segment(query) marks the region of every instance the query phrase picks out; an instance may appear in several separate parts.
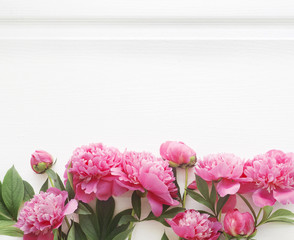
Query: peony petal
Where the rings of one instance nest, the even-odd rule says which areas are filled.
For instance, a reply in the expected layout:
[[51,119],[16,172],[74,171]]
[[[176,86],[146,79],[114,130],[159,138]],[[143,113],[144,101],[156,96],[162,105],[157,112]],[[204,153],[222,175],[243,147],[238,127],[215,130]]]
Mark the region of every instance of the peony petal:
[[142,186],[138,184],[138,185],[133,184],[129,182],[121,180],[115,180],[117,181],[117,185],[118,183],[121,187],[126,188],[129,190],[134,190],[132,191],[138,190],[142,192],[144,192],[145,191],[143,187]]
[[42,235],[44,234],[39,234],[37,240],[53,240],[54,238],[54,236],[52,232],[47,232],[49,233]]
[[23,236],[23,240],[37,240],[38,239],[38,235],[36,235],[32,233],[28,234],[24,234]]
[[100,200],[105,201],[109,199],[112,195],[112,184],[113,184],[112,182],[104,181],[100,181],[98,185],[97,184],[98,191],[96,193],[96,197]]
[[53,193],[53,194],[58,195],[62,193],[62,191],[57,188],[54,187],[50,187],[46,192]]
[[196,190],[197,188],[197,186],[196,181],[193,181],[193,182],[189,184],[187,188],[189,189]]
[[168,160],[170,159],[168,159],[169,157],[167,151],[169,147],[169,146],[172,142],[173,141],[168,141],[166,142],[162,144],[161,143],[160,150],[160,154],[163,159]]
[[87,183],[83,182],[82,181],[82,185],[86,194],[96,193],[97,189],[97,185],[98,183],[97,179],[93,179]]
[[74,199],[72,199],[72,201],[71,199],[65,207],[63,211],[63,215],[68,215],[73,213],[78,207],[78,202]]
[[173,231],[179,236],[182,238],[189,239],[194,239],[195,235],[195,230],[193,226],[180,226],[176,225],[172,227]]
[[294,189],[277,189],[273,191],[273,197],[279,202],[285,205],[286,204],[294,203]]
[[80,183],[76,185],[76,192],[75,190],[76,196],[75,194],[76,199],[77,199],[85,203],[88,203],[94,199],[95,199],[95,195],[94,193],[88,194],[87,194],[81,189],[81,185]]
[[276,201],[273,196],[273,194],[272,192],[270,193],[264,189],[260,189],[256,191],[255,191],[252,196],[253,201],[255,205],[259,207],[270,206],[274,205],[274,204]]
[[230,209],[234,209],[236,205],[237,201],[236,195],[234,194],[235,195],[230,195],[229,199],[228,200],[225,204],[222,209],[222,212],[225,213],[229,211]]
[[147,198],[151,207],[151,209],[153,213],[156,217],[159,217],[161,214],[163,209],[163,205],[159,202],[155,195],[149,192],[147,194]]
[[240,188],[238,192],[239,193],[241,194],[255,191],[257,190],[257,187],[255,183],[247,182],[249,183],[245,182],[241,182],[240,184]]
[[149,173],[141,173],[140,177],[139,175],[139,180],[144,188],[148,191],[148,193],[152,192],[156,197],[158,202],[160,199],[161,204],[173,205],[175,204],[173,199],[172,198],[167,186],[161,181],[159,179],[155,174]]
[[209,171],[203,168],[197,168],[196,166],[195,171],[195,173],[199,176],[206,181],[218,180],[218,178],[214,177]]
[[112,191],[114,196],[119,196],[128,191],[128,189],[124,187],[123,187],[117,183],[119,182],[118,180],[114,180],[113,183]]
[[237,182],[233,180],[227,179],[223,179],[217,184],[216,189],[220,196],[223,197],[228,194],[232,195],[238,192],[238,191],[240,187],[240,183]]

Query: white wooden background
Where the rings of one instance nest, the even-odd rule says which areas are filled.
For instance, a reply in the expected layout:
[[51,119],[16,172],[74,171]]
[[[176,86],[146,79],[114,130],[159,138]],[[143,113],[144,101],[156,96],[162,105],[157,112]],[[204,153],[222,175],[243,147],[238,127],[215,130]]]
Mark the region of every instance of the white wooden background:
[[[139,1],[89,1],[52,1],[48,2],[36,0],[18,1],[0,1],[0,141],[1,157],[0,180],[13,163],[23,178],[32,182],[36,192],[44,180],[44,176],[38,176],[31,171],[29,163],[31,153],[36,149],[45,149],[58,159],[55,170],[62,174],[65,165],[75,147],[97,141],[123,149],[151,151],[158,155],[160,144],[167,140],[181,140],[195,149],[199,157],[209,153],[232,152],[246,159],[273,148],[293,152],[294,122],[294,77],[294,2],[289,0],[247,1],[224,0],[220,1]],[[294,226],[277,224],[261,227],[257,236],[257,240],[291,239],[294,233]],[[151,222],[137,225],[133,235],[133,240],[160,240],[163,230],[159,223]],[[131,205],[125,196],[118,199],[120,209]],[[171,240],[177,239],[171,230],[167,232]],[[9,240],[14,238],[0,236],[0,239]],[[190,201],[187,206],[197,207]],[[151,209],[145,208],[145,215]]]

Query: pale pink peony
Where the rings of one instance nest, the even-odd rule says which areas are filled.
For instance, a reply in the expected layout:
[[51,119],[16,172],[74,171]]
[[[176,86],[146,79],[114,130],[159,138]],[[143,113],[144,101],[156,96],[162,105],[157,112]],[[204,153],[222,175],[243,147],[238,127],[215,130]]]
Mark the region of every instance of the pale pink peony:
[[217,240],[220,234],[218,231],[220,231],[222,227],[222,224],[218,222],[214,219],[209,218],[209,214],[201,214],[193,209],[191,209],[184,212],[179,213],[171,220],[165,219],[167,223],[171,226],[174,232],[180,237],[189,240]]
[[170,141],[166,141],[168,142],[163,143],[160,148],[160,154],[163,159],[168,160],[171,166],[174,167],[179,167],[177,166],[184,167],[191,167],[195,165],[196,161],[196,155],[195,151],[186,145],[182,142]]
[[121,168],[112,169],[113,174],[118,176],[118,182],[121,186],[130,190],[137,190],[143,192],[147,191],[147,197],[151,207],[152,211],[155,216],[159,216],[162,212],[163,208],[163,204],[167,205],[174,206],[180,203],[172,198],[177,197],[177,188],[173,182],[175,179],[172,170],[169,166],[167,162],[160,158],[155,157],[153,154],[144,152],[125,152],[123,156]]
[[259,207],[263,207],[267,205],[273,205],[277,201],[283,204],[294,203],[294,153],[284,153],[278,150],[272,150],[262,155],[257,156],[247,162],[244,167],[244,172],[245,180],[249,182],[245,184],[245,189],[247,186],[247,189],[251,188],[255,191],[252,196],[254,204]]
[[220,196],[223,197],[228,194],[233,194],[237,193],[240,187],[240,178],[243,172],[244,162],[238,157],[233,154],[224,153],[220,154],[213,154],[205,156],[205,157],[197,162],[195,169],[196,174],[206,181],[219,181],[216,186],[216,189]]
[[226,233],[232,236],[237,237],[235,236],[243,237],[247,237],[254,233],[255,229],[255,225],[254,220],[251,214],[247,212],[243,213],[239,212],[237,209],[230,209],[226,214],[224,220],[224,229]]
[[[91,144],[88,146],[83,146],[75,150],[69,162],[66,167],[67,167],[71,164],[68,171],[72,174],[73,178],[73,184],[76,198],[86,203],[88,203],[97,197],[100,200],[106,200],[113,195],[116,196],[120,195],[128,190],[117,184],[115,180],[117,177],[112,174],[111,169],[116,167],[120,167],[121,163],[121,154],[116,148],[110,147],[105,147],[101,142],[96,144]],[[65,172],[64,176],[67,180],[67,172]]]
[[53,235],[52,230],[57,228],[61,225],[63,220],[65,216],[74,212],[77,208],[78,204],[76,200],[71,200],[65,207],[64,204],[69,194],[65,191],[61,191],[56,188],[49,188],[46,193],[42,192],[40,194],[33,196],[35,197],[28,202],[25,202],[24,207],[20,211],[19,215],[18,220],[15,226],[22,230],[24,233],[23,240],[53,240],[54,236]]
[[41,150],[37,150],[32,154],[31,159],[31,166],[33,170],[34,171],[39,174],[44,172],[49,168],[52,166],[53,162],[53,158],[48,152]]

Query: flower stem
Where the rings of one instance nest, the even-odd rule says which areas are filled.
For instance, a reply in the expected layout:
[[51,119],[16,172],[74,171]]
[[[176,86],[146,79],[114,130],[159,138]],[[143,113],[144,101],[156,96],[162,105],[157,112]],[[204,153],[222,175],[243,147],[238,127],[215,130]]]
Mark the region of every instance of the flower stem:
[[262,210],[262,209],[261,207],[256,218],[255,224],[256,226],[257,222]]
[[[135,222],[131,222],[129,226],[129,230],[130,229],[133,227],[134,223]],[[131,232],[128,237],[128,240],[131,240],[132,236],[132,232]],[[131,216],[134,216],[135,214],[135,212],[133,208],[132,211]]]
[[185,189],[184,187],[185,191],[184,189],[183,202],[182,207],[185,208],[186,202],[187,189],[188,177],[188,172],[189,168],[187,166],[185,169]]
[[238,194],[248,207],[252,213],[253,216],[255,220],[256,223],[257,221],[257,217],[255,212],[253,208],[245,197],[238,193]]

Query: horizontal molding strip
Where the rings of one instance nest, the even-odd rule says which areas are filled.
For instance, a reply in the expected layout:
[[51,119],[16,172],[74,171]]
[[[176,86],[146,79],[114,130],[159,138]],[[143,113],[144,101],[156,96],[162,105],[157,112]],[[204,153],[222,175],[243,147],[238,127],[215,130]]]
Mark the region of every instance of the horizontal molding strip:
[[37,19],[33,18],[0,18],[0,40],[100,40],[294,40],[294,18],[41,18]]

